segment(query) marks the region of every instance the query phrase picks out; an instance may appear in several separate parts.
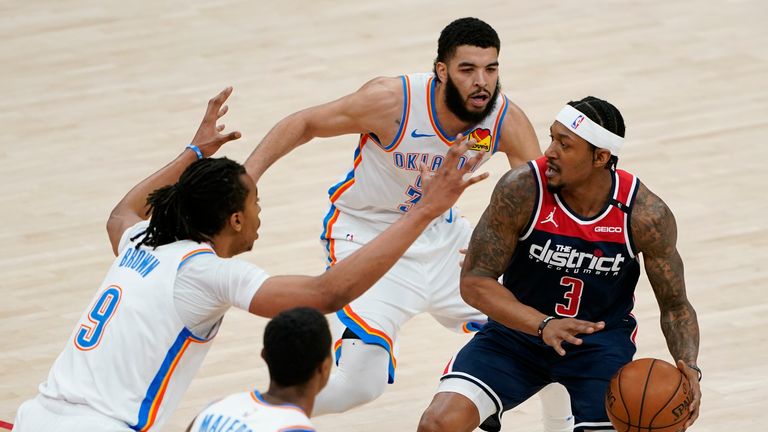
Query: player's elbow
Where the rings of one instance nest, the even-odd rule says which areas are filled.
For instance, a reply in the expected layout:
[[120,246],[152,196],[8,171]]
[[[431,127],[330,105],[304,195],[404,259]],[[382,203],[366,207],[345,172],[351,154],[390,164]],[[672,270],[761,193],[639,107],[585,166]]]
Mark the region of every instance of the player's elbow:
[[465,303],[477,309],[478,309],[482,299],[481,291],[476,279],[476,277],[470,276],[462,276],[460,282],[460,294]]
[[123,217],[119,214],[117,206],[111,213],[106,223],[106,229],[112,248],[113,252],[117,257],[117,251],[119,240],[122,235],[121,229],[123,226]]
[[334,283],[328,279],[325,275],[318,276],[318,288],[319,296],[316,307],[321,312],[325,314],[336,312],[352,301],[352,297],[349,293],[352,289],[346,289],[342,284]]
[[317,107],[312,107],[294,113],[287,117],[283,120],[288,128],[296,133],[298,137],[298,145],[300,145],[308,142],[312,139],[321,135],[320,125],[318,122]]

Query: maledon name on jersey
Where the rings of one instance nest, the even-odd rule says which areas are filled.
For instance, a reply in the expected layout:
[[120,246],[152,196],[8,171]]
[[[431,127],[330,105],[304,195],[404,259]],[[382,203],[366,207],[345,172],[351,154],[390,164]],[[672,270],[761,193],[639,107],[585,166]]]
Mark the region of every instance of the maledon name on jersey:
[[558,194],[547,191],[546,157],[528,163],[537,181],[537,203],[530,221],[523,231],[515,253],[504,275],[503,284],[522,302],[535,308],[544,314],[562,317],[571,317],[592,321],[605,320],[607,327],[627,317],[632,310],[634,290],[640,273],[640,268],[632,242],[630,228],[630,217],[639,182],[635,176],[623,170],[612,171],[612,184],[611,199],[597,216],[588,219],[581,217],[571,210]]
[[[431,171],[437,170],[442,164],[446,154],[455,137],[448,135],[441,126],[436,115],[435,88],[436,82],[433,73],[401,75],[404,98],[400,126],[392,142],[382,142],[373,134],[362,134],[354,156],[353,167],[342,180],[329,189],[329,195],[332,206],[326,221],[331,220],[338,211],[371,221],[391,224],[420,200],[422,188],[419,167],[422,163]],[[493,101],[494,106],[488,117],[462,134],[476,140],[477,144],[462,157],[458,164],[462,165],[479,151],[487,152],[483,160],[472,169],[475,170],[497,150],[501,128],[509,102],[502,93]]]
[[190,429],[191,432],[314,432],[315,428],[301,408],[292,404],[269,404],[258,391],[233,394],[211,405],[198,415]]

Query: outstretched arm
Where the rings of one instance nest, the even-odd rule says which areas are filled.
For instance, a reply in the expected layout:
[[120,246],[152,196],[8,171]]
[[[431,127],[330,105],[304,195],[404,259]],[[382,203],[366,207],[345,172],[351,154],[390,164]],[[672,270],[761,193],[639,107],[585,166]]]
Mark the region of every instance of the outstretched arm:
[[637,249],[642,252],[646,273],[653,289],[660,309],[661,328],[666,339],[668,349],[680,368],[687,376],[694,392],[694,400],[690,407],[692,414],[685,428],[692,424],[699,415],[700,388],[698,380],[698,372],[688,365],[696,366],[699,347],[699,329],[696,312],[688,300],[685,287],[683,262],[676,247],[677,229],[674,216],[666,204],[658,197],[641,184],[632,215],[631,229]]
[[[135,186],[125,195],[112,211],[107,222],[107,230],[113,251],[117,256],[117,250],[120,239],[125,230],[142,220],[149,218],[146,202],[149,194],[159,188],[176,182],[183,171],[197,159],[196,153],[190,149],[186,149],[170,163]],[[216,96],[209,100],[205,115],[191,143],[199,148],[205,158],[212,155],[225,143],[240,138],[240,132],[232,132],[225,134],[221,134],[225,126],[217,124],[218,120],[228,111],[228,107],[224,104],[232,91],[232,87],[227,87]]]
[[400,81],[396,78],[377,78],[370,81],[357,91],[332,102],[308,108],[290,115],[276,124],[263,139],[245,162],[246,170],[256,182],[271,165],[297,147],[317,137],[329,137],[347,134],[375,132],[381,136],[382,131],[397,128],[397,123],[401,121],[402,100],[403,96]]
[[[532,213],[535,202],[535,180],[528,166],[522,166],[507,173],[499,182],[494,191],[490,202],[473,233],[462,271],[461,282],[461,293],[464,300],[469,304],[505,326],[533,335],[537,335],[539,325],[547,316],[537,310],[520,302],[513,293],[499,283],[498,279],[506,269],[517,246],[519,235]],[[566,354],[561,345],[565,341],[575,344],[580,344],[582,340],[575,336],[581,333],[590,333],[602,329],[604,323],[594,323],[568,318],[552,321],[546,326],[542,335],[543,340],[561,355]]]
[[267,279],[253,297],[249,311],[255,314],[270,317],[288,308],[302,306],[314,307],[325,313],[337,311],[362,294],[390,269],[430,223],[454,204],[462,192],[469,186],[486,178],[489,174],[485,173],[465,180],[464,177],[482,157],[481,152],[458,169],[459,158],[476,142],[472,141],[454,144],[448,152],[444,162],[434,176],[423,168],[424,193],[420,201],[389,228],[348,257],[338,262],[322,275],[314,277],[306,276],[278,276]]

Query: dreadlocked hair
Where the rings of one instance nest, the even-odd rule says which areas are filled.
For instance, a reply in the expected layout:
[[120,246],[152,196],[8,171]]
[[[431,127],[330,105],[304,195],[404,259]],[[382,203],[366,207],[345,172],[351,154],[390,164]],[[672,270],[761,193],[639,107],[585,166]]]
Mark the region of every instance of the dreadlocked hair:
[[[616,135],[621,137],[625,137],[625,125],[623,117],[617,108],[609,102],[592,96],[588,96],[578,101],[571,101],[567,104],[575,108],[591,120]],[[612,154],[608,162],[605,167],[607,169],[615,169],[618,162],[618,157]],[[590,143],[593,153],[598,148]]]
[[151,193],[147,198],[148,212],[151,216],[147,230],[132,238],[144,237],[136,246],[146,245],[154,248],[180,240],[191,240],[197,242],[203,242],[209,240],[222,229],[232,213],[243,210],[248,189],[239,177],[247,173],[243,166],[236,162],[226,158],[205,158],[194,162],[182,174],[178,182],[158,189]]
[[439,37],[438,42],[437,57],[433,65],[433,71],[437,80],[436,64],[439,62],[445,63],[455,52],[458,47],[462,45],[467,45],[482,48],[496,48],[497,52],[500,51],[500,40],[498,35],[492,27],[480,19],[471,17],[467,17],[458,19],[452,22],[443,29]]

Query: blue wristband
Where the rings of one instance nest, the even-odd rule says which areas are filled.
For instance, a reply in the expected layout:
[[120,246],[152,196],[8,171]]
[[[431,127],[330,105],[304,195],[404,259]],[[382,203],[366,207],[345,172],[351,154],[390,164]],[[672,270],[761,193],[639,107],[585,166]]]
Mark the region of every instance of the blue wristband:
[[186,147],[187,149],[191,149],[192,150],[196,153],[198,161],[199,159],[203,159],[204,157],[200,149],[196,145],[189,143]]

